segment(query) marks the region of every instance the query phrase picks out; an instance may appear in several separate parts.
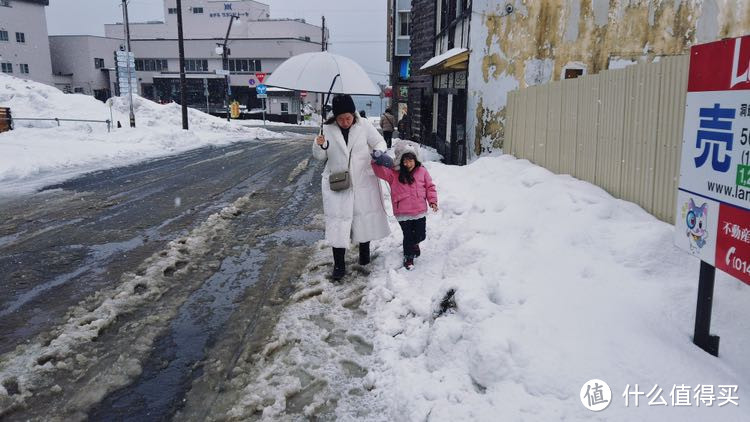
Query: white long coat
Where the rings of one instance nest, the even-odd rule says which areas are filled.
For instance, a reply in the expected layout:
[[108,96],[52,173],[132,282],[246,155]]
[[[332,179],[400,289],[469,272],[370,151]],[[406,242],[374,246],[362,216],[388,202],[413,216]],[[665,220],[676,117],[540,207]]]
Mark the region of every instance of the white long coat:
[[[313,156],[319,160],[327,160],[322,176],[322,193],[325,218],[325,239],[330,246],[338,248],[348,248],[352,241],[359,243],[384,238],[390,233],[379,183],[370,165],[370,153],[374,150],[386,151],[387,146],[383,138],[368,120],[358,117],[356,122],[350,127],[347,146],[340,129],[336,123],[323,126],[323,134],[328,143],[328,150],[323,150],[314,140],[312,146]],[[346,171],[351,150],[350,174],[352,183],[349,189],[338,191],[331,191],[329,183],[329,174]]]

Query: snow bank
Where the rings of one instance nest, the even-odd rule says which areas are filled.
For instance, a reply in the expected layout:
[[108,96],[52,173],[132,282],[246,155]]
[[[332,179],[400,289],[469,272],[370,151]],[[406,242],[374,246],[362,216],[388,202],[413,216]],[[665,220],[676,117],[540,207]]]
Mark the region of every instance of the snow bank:
[[14,121],[15,130],[0,134],[0,194],[28,191],[90,171],[130,164],[147,159],[169,155],[208,145],[221,145],[242,140],[262,138],[276,138],[281,136],[259,128],[249,128],[189,108],[190,131],[181,130],[181,107],[175,103],[163,105],[135,96],[134,105],[137,127],[133,129],[129,128],[129,104],[127,98],[113,98],[111,108],[92,97],[79,94],[66,94],[53,87],[0,73],[0,106],[10,107],[15,118],[49,118],[99,120],[113,119],[122,123],[123,129],[114,129],[109,134],[104,123],[61,122],[59,127],[54,121]]
[[[377,330],[371,336],[380,365],[371,368],[368,377],[393,413],[383,419],[474,421],[517,420],[550,421],[557,420],[676,421],[711,420],[750,421],[750,407],[740,404],[750,398],[750,363],[745,355],[750,346],[750,287],[725,275],[717,275],[712,331],[722,337],[718,360],[691,344],[699,262],[672,246],[673,227],[657,220],[633,204],[615,199],[599,188],[507,156],[480,159],[465,168],[426,163],[438,187],[440,212],[428,216],[426,242],[412,272],[401,268],[401,233],[395,221],[391,221],[392,236],[375,244],[376,259],[363,304]],[[739,405],[696,406],[693,391],[689,392],[691,407],[672,407],[673,386],[713,385],[718,399],[721,385],[738,385]],[[594,378],[606,381],[612,389],[612,404],[599,414],[585,409],[579,396],[584,383]],[[639,407],[625,405],[624,390],[635,385],[645,394],[658,384],[667,406],[648,406],[649,397],[641,396]],[[455,289],[456,309],[437,317],[439,304],[448,290]]]

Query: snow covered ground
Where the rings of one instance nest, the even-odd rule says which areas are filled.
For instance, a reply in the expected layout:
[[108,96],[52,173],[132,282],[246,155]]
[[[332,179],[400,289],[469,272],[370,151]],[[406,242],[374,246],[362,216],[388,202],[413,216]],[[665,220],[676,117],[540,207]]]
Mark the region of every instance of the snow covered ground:
[[137,128],[129,128],[129,106],[126,98],[114,98],[111,110],[108,106],[92,97],[79,94],[65,94],[56,88],[0,73],[0,106],[10,107],[15,118],[57,118],[95,120],[107,120],[120,121],[123,127],[108,133],[105,123],[61,122],[59,127],[55,121],[30,121],[18,120],[14,122],[15,130],[0,134],[0,195],[15,192],[25,192],[90,171],[130,164],[148,159],[165,156],[208,145],[221,145],[248,139],[277,138],[282,136],[259,128],[252,128],[228,122],[193,109],[189,110],[190,131],[181,130],[181,107],[176,104],[161,105],[136,96],[134,102]]
[[[750,287],[724,274],[717,274],[712,332],[721,336],[720,358],[715,358],[692,344],[699,262],[673,246],[673,227],[654,218],[635,205],[612,197],[599,188],[565,175],[556,175],[525,160],[502,156],[483,158],[465,167],[426,163],[438,187],[441,210],[428,216],[428,235],[412,272],[401,268],[401,232],[395,220],[391,219],[392,236],[373,244],[374,259],[368,279],[351,263],[355,276],[338,285],[327,280],[331,252],[322,244],[290,307],[277,328],[275,340],[263,354],[260,375],[251,376],[228,415],[240,419],[259,411],[269,421],[293,413],[316,414],[333,410],[341,420],[531,421],[586,420],[629,421],[749,421],[750,362],[746,352],[750,347]],[[594,378],[605,381],[611,389],[611,404],[601,412],[586,410],[580,397],[583,385]],[[455,289],[455,308],[438,317],[439,304],[450,289]],[[350,263],[357,251],[348,251]]]

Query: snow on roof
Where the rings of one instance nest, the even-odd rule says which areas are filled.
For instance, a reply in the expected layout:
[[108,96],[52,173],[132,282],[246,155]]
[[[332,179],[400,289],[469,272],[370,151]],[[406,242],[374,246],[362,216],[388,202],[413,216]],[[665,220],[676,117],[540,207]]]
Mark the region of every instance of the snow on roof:
[[460,48],[454,48],[447,51],[439,55],[432,58],[425,63],[419,70],[424,70],[436,65],[446,60],[468,51],[468,49],[458,47]]

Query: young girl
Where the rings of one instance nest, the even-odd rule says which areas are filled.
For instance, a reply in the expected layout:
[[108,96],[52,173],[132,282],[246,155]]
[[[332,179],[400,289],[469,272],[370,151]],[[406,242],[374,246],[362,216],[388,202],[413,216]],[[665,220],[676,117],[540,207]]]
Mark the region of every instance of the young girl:
[[394,214],[400,225],[403,232],[404,267],[408,269],[412,268],[414,264],[414,258],[420,256],[419,243],[426,238],[426,216],[428,203],[435,213],[438,209],[436,188],[428,172],[418,160],[416,150],[407,145],[398,158],[398,171],[391,168],[393,163],[388,156],[377,151],[373,153],[373,160],[371,164],[376,176],[389,183],[391,190],[391,198]]

